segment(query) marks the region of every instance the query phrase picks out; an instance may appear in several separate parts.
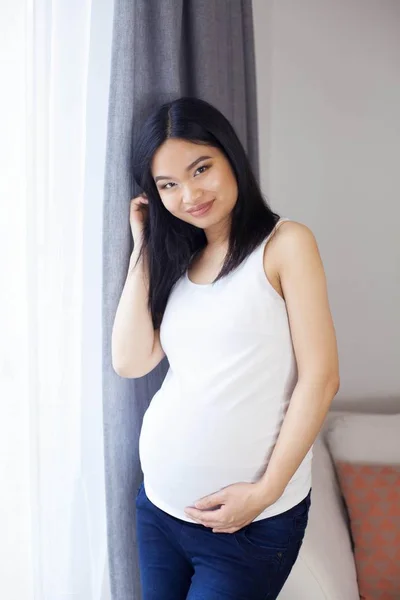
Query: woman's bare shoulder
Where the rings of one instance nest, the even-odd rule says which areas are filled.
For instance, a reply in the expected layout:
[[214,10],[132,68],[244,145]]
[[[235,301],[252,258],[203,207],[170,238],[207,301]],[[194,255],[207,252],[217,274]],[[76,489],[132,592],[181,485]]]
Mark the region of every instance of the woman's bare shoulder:
[[281,253],[290,253],[307,249],[317,246],[316,238],[310,228],[306,225],[300,222],[294,221],[283,221],[277,228],[271,238],[271,249],[273,245]]
[[293,221],[283,221],[276,229],[267,246],[264,256],[264,267],[274,271],[279,275],[279,273],[286,263],[297,260],[302,256],[319,255],[318,245],[315,236],[309,227],[301,222]]

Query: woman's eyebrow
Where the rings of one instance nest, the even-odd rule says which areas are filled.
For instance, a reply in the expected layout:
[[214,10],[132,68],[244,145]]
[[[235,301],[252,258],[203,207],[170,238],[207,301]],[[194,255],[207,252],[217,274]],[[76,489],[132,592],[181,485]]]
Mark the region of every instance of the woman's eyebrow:
[[[205,156],[201,156],[198,158],[185,168],[185,171],[189,171],[193,168],[200,162],[204,160],[212,158],[213,157],[209,156],[203,155]],[[162,179],[173,179],[173,177],[171,176],[158,176],[153,180],[156,182]]]

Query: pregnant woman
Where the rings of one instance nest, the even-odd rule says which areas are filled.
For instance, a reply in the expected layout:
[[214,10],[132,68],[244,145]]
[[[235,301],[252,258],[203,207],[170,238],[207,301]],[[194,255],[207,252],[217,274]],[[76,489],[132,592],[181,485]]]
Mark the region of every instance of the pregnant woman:
[[278,595],[297,558],[305,532],[310,505],[312,447],[339,385],[337,348],[322,261],[312,232],[303,224],[278,217],[265,202],[245,152],[231,124],[216,108],[196,98],[181,98],[158,108],[145,122],[134,151],[133,176],[143,193],[130,202],[130,223],[134,244],[127,277],[116,313],[112,336],[113,369],[122,377],[135,378],[145,376],[167,355],[170,367],[160,390],[156,393],[144,417],[139,446],[144,480],[136,498],[137,532],[143,600],[274,600]]

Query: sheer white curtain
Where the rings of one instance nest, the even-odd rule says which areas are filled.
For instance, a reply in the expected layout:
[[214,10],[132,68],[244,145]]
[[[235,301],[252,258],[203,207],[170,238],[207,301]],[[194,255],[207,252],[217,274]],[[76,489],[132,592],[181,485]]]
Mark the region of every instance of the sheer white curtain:
[[2,205],[1,246],[4,292],[0,298],[1,338],[0,468],[5,493],[0,518],[0,529],[5,535],[1,553],[0,595],[11,600],[99,600],[106,595],[103,588],[106,559],[106,530],[103,455],[101,377],[101,225],[113,0],[17,0],[0,4],[2,55],[7,55],[1,112],[0,156],[2,163],[1,201]]

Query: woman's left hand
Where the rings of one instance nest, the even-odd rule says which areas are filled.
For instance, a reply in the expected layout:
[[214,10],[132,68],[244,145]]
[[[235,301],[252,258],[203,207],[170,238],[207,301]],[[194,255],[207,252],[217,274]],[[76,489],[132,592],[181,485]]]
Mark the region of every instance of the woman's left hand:
[[272,497],[268,498],[269,494],[262,488],[260,483],[247,483],[241,482],[226,487],[215,493],[205,497],[195,503],[195,507],[186,507],[185,514],[198,523],[210,528],[216,533],[233,533],[244,527],[250,523],[270,505],[278,499]]

